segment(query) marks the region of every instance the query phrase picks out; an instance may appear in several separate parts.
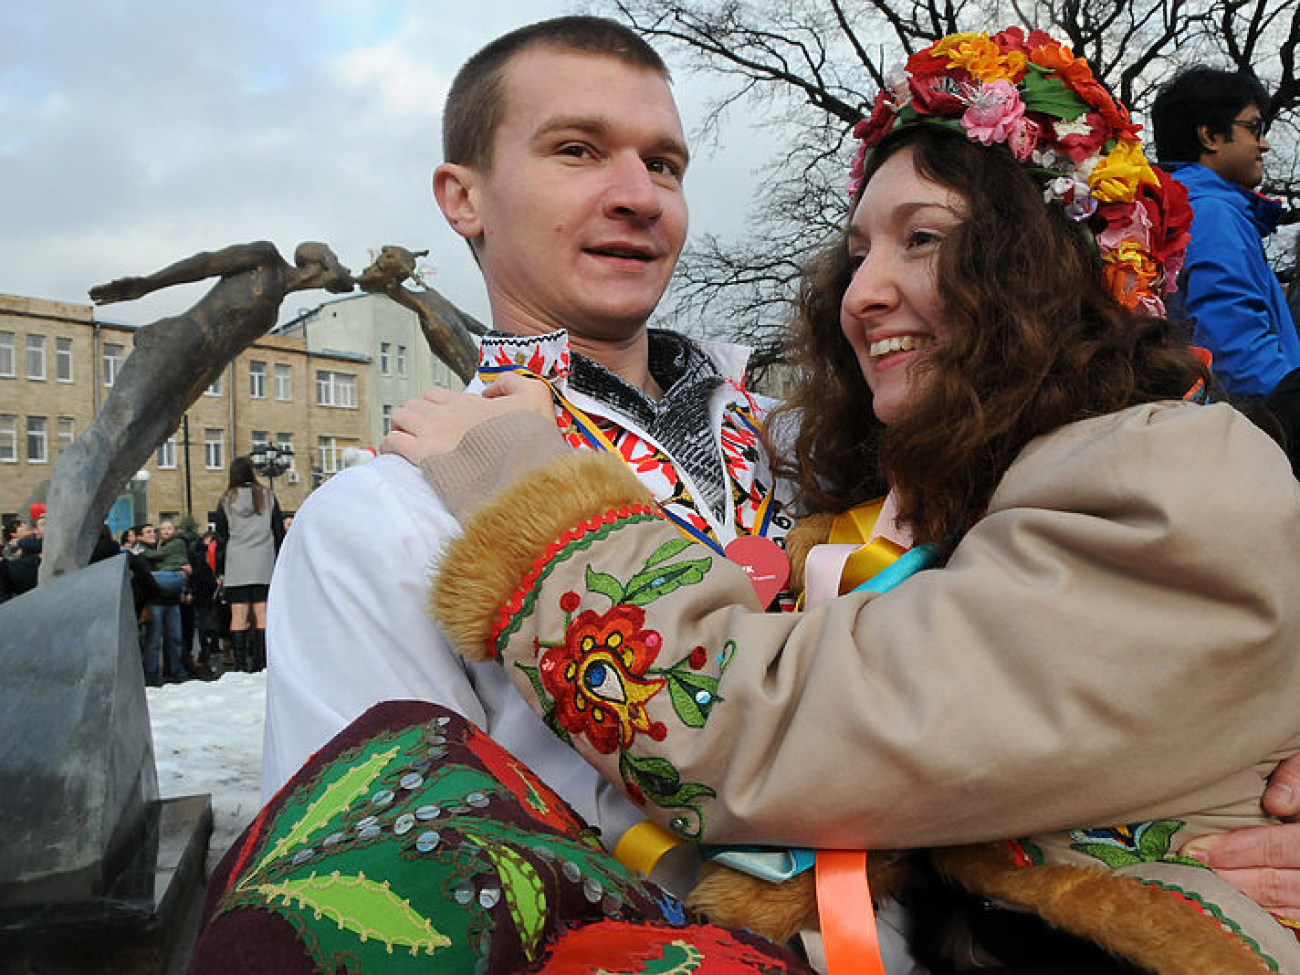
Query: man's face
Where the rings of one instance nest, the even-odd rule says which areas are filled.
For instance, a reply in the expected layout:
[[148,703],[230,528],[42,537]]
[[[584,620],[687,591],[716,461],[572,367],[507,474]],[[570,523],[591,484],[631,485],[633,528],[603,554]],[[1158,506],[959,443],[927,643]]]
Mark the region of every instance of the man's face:
[[1261,128],[1262,120],[1260,108],[1252,103],[1240,111],[1232,122],[1228,136],[1203,136],[1206,146],[1214,151],[1202,154],[1202,163],[1223,178],[1248,190],[1257,187],[1263,178],[1263,156],[1271,147]]
[[142,543],[150,547],[154,547],[157,542],[157,538],[156,529],[151,525],[145,525],[140,532],[140,539]]
[[175,525],[169,521],[163,521],[158,528],[158,535],[159,541],[164,543],[170,540],[175,534]]
[[469,227],[457,227],[476,242],[478,257],[487,283],[495,327],[528,335],[565,327],[579,337],[621,340],[641,330],[664,292],[686,237],[687,215],[682,182],[688,159],[681,123],[667,82],[655,72],[631,66],[613,58],[536,48],[519,54],[504,71],[502,120],[495,136],[491,171],[466,170],[472,214]]

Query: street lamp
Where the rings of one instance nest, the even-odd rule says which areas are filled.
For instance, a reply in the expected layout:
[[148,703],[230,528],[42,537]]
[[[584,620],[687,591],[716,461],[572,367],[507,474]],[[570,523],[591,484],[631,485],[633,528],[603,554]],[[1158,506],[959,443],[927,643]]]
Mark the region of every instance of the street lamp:
[[287,472],[293,465],[293,450],[289,444],[263,443],[254,443],[249,455],[256,472],[267,478],[271,483],[272,489],[274,478]]

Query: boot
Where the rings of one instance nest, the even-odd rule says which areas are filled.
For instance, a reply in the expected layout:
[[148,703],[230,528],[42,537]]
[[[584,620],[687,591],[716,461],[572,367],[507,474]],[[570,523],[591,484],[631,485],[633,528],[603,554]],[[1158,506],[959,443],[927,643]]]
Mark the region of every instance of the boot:
[[250,633],[246,631],[232,631],[230,636],[234,657],[234,670],[246,672],[251,669],[249,665]]
[[266,657],[265,628],[254,628],[252,632],[252,649],[251,653],[252,661],[251,671],[258,672],[264,670],[266,665]]

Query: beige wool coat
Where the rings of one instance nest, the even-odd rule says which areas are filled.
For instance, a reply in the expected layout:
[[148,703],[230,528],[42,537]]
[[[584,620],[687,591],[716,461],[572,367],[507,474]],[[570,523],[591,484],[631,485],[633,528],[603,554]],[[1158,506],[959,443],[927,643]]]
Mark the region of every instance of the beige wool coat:
[[[479,508],[443,562],[433,595],[437,616],[468,655],[499,657],[526,699],[592,763],[670,830],[700,842],[892,849],[1014,842],[943,852],[940,862],[970,887],[1039,912],[1159,971],[1300,971],[1295,934],[1176,851],[1193,836],[1267,822],[1258,801],[1275,763],[1300,749],[1300,489],[1278,447],[1228,405],[1147,404],[1069,425],[1028,444],[943,568],[922,571],[884,595],[853,593],[801,614],[764,614],[743,571],[715,553],[684,542],[616,459],[562,454],[538,469],[554,430],[516,415],[471,430],[456,453],[424,462],[426,473],[460,515]],[[1152,943],[1147,917],[1157,918],[1203,968]],[[1067,897],[1059,883],[1100,873],[1109,886]],[[486,478],[469,456],[497,458]],[[1129,932],[1125,915],[1142,915],[1145,925]],[[485,488],[505,488],[478,508]]]

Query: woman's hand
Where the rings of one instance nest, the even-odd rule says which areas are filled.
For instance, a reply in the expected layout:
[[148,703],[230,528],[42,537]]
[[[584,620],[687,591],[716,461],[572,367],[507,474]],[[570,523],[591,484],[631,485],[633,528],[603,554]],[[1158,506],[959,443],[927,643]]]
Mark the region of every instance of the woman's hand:
[[484,421],[513,412],[531,412],[553,421],[555,414],[550,390],[544,382],[525,378],[513,373],[506,373],[484,389],[482,395],[457,393],[438,386],[431,387],[421,398],[411,399],[393,412],[391,432],[381,441],[380,452],[399,454],[415,465],[428,456],[447,453],[454,449],[469,429]]

